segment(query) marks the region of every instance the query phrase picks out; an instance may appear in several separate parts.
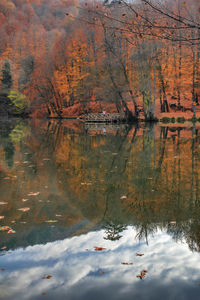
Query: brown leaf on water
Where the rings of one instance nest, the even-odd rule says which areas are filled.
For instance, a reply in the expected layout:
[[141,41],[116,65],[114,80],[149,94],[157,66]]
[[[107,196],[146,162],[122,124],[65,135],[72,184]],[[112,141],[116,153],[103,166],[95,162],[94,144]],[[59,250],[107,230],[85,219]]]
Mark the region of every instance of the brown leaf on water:
[[3,250],[8,249],[6,248],[8,247],[4,246],[0,248],[2,249],[0,250]]
[[42,277],[42,279],[49,279],[53,277],[51,275],[47,275],[47,276]]
[[146,274],[148,271],[147,270],[143,270],[139,273],[141,274],[136,276],[136,277],[141,279],[145,278]]
[[172,225],[176,225],[176,221],[171,221],[170,224]]
[[26,207],[18,209],[20,211],[25,212],[30,210],[30,208],[29,207]]
[[25,202],[29,200],[30,199],[22,199],[22,202]]
[[40,194],[40,192],[37,192],[33,193],[35,192],[31,192],[27,195],[30,196],[36,196]]
[[140,256],[140,257],[144,255],[145,254],[140,253],[136,253],[136,256]]
[[55,223],[59,221],[56,220],[48,220],[44,222],[48,223]]
[[5,268],[0,268],[0,271],[5,271]]
[[6,233],[11,234],[13,234],[17,232],[12,229],[11,229]]
[[46,295],[46,292],[42,292],[42,295]]
[[131,261],[130,263],[126,262],[121,262],[122,265],[133,265],[133,263]]
[[9,226],[0,226],[0,231],[7,231],[11,229]]
[[98,273],[102,274],[105,274],[105,272],[103,270]]
[[101,251],[106,250],[106,248],[94,246],[94,250],[97,251]]

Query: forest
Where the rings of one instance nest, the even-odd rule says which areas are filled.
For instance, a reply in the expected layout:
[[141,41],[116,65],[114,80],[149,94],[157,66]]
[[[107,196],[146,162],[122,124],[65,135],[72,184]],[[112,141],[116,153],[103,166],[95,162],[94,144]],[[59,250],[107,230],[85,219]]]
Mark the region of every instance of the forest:
[[88,112],[100,112],[104,111],[125,113],[129,121],[141,119],[148,121],[155,120],[161,116],[182,116],[187,115],[194,118],[198,117],[200,96],[200,4],[198,0],[167,0],[163,1],[143,0],[130,1],[118,0],[91,1],[65,0],[0,0],[0,116],[10,115],[38,117],[42,118],[49,117],[63,118],[68,117],[78,117]]

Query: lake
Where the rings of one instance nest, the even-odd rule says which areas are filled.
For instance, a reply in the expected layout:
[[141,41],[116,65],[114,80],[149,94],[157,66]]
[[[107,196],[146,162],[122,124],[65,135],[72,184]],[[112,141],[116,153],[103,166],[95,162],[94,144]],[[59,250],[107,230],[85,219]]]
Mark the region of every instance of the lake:
[[200,202],[199,189],[200,161],[200,125],[185,124],[155,125],[138,124],[134,126],[121,125],[86,124],[73,120],[56,121],[26,120],[14,120],[1,121],[0,133],[0,299],[65,299],[69,300],[112,299],[153,299],[200,299]]

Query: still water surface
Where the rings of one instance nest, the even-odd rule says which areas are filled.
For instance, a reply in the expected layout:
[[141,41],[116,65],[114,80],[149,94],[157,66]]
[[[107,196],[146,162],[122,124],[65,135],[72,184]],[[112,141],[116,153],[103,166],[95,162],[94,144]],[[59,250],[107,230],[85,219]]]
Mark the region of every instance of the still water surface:
[[131,127],[124,125],[120,126],[86,125],[73,121],[56,122],[26,121],[15,120],[0,123],[0,188],[0,299],[120,299],[200,299],[200,200],[199,196],[200,128],[187,124],[181,127],[169,126],[148,126],[140,125]]

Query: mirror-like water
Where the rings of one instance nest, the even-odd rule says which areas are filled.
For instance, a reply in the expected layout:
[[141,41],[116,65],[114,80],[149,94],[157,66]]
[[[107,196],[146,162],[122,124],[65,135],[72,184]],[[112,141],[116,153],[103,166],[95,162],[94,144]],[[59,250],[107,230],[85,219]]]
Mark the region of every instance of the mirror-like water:
[[2,123],[0,131],[0,224],[0,299],[7,299],[85,299],[161,299],[199,299],[200,287],[199,257],[200,243],[200,208],[199,187],[200,131],[198,127],[150,126],[139,125],[134,127],[122,126],[87,125],[73,121],[57,122],[24,122],[15,120]]

